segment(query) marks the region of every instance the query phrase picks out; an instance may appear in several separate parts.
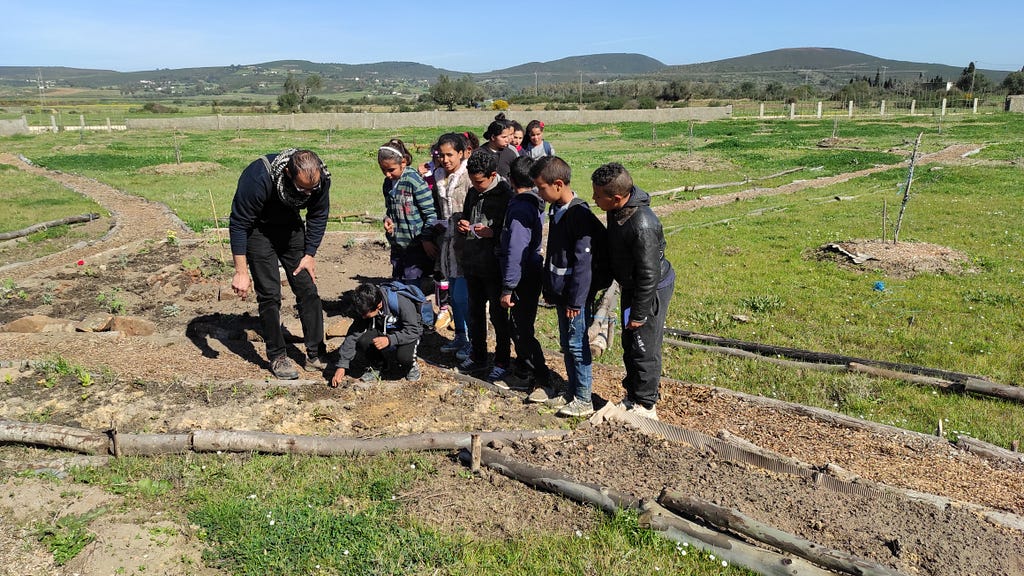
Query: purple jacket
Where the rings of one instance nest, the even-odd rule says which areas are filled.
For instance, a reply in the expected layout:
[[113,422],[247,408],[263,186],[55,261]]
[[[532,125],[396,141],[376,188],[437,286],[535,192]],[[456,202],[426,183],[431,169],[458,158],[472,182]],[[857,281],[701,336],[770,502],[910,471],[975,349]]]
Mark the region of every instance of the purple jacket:
[[535,189],[529,192],[518,193],[510,199],[506,212],[505,221],[501,234],[499,247],[497,251],[503,279],[502,295],[511,294],[524,276],[539,275],[543,268],[543,258],[540,251],[542,238],[544,202]]

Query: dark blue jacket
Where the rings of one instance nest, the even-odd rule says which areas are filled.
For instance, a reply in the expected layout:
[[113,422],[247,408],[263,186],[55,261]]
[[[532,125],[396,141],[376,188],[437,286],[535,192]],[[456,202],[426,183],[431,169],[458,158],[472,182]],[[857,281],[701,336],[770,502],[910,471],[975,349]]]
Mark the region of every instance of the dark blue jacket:
[[577,197],[567,205],[552,205],[549,211],[549,228],[545,262],[543,295],[548,302],[581,311],[593,297],[595,291],[592,287],[592,244],[595,238],[599,241],[606,232],[600,221],[591,211],[587,203]]
[[[300,208],[289,206],[281,201],[275,184],[263,159],[258,159],[250,164],[240,175],[232,205],[232,209],[229,221],[229,236],[233,255],[246,255],[248,234],[254,227],[270,231],[290,230],[303,225]],[[329,174],[321,173],[320,189],[311,195],[305,206],[306,211],[304,255],[315,256],[325,232],[329,213],[331,180]],[[272,163],[278,154],[266,155],[267,160]]]
[[511,294],[525,275],[537,279],[543,268],[543,258],[541,254],[541,246],[543,227],[544,202],[535,189],[528,192],[517,193],[508,203],[504,225],[502,230],[498,253],[503,279],[503,294]]

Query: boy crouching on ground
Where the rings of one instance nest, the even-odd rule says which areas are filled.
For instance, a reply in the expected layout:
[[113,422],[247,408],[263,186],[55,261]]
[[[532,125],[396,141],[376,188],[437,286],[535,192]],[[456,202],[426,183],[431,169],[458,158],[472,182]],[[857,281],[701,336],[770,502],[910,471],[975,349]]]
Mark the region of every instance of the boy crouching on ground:
[[421,376],[416,360],[416,352],[423,329],[420,303],[398,290],[368,283],[363,283],[353,290],[344,293],[341,298],[341,305],[346,315],[354,320],[340,348],[336,371],[330,383],[331,387],[338,387],[349,372],[360,376],[364,382],[378,381],[382,368],[393,361],[396,373],[404,375],[407,381],[418,381]]

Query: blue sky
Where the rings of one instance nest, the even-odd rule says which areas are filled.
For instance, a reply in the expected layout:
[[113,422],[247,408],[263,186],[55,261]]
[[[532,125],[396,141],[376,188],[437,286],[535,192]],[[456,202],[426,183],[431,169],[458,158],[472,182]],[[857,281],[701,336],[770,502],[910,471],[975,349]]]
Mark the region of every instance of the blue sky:
[[299,0],[199,1],[184,0],[159,2],[112,0],[94,2],[58,0],[42,3],[9,1],[3,10],[4,29],[0,37],[0,65],[98,68],[124,71],[256,63],[284,59],[353,64],[397,60],[418,62],[461,72],[483,72],[533,61],[549,61],[569,56],[611,52],[638,52],[672,65],[705,62],[782,48],[807,47],[842,48],[891,59],[964,66],[973,61],[982,69],[1019,70],[1024,64],[1024,45],[1018,40],[1024,17],[1024,2],[950,3],[909,0],[828,2],[762,1],[691,2],[638,0],[611,3],[603,0],[555,2],[509,1],[367,2]]

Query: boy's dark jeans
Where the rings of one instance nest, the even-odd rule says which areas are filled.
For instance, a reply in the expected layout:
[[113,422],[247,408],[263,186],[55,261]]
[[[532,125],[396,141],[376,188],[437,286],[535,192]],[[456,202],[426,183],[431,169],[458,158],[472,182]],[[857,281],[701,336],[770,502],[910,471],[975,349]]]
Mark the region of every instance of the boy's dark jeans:
[[[634,330],[622,330],[623,359],[626,370],[626,375],[622,382],[628,399],[647,408],[653,407],[660,397],[659,392],[662,369],[662,347],[666,317],[674,287],[674,282],[658,290],[652,314],[642,326]],[[630,307],[631,302],[621,301],[621,309],[625,310]]]
[[545,383],[548,377],[548,369],[542,347],[535,335],[535,324],[541,289],[542,275],[540,270],[524,275],[514,293],[514,306],[510,309],[511,333],[511,338],[515,345],[518,363],[524,363],[531,368],[535,379],[542,380],[539,384]]
[[292,275],[304,254],[304,230],[299,222],[293,229],[270,230],[257,227],[252,230],[248,238],[247,259],[254,286],[268,359],[271,360],[286,353],[286,349],[280,317],[281,301],[281,288],[279,264],[284,268],[289,285],[296,299],[307,355],[317,356],[325,353],[322,303],[315,285],[308,271],[303,271],[297,276]]
[[377,349],[373,342],[374,338],[387,335],[380,331],[375,329],[368,329],[360,336],[356,344],[356,353],[351,363],[351,370],[353,374],[360,374],[370,367],[383,368],[387,358],[394,358],[397,365],[394,369],[402,374],[406,373],[412,366],[416,358],[418,341],[387,348],[383,350]]
[[489,278],[484,276],[465,275],[469,297],[468,326],[472,352],[471,358],[476,362],[485,362],[487,357],[487,314],[489,305],[490,321],[495,333],[496,345],[493,364],[508,368],[510,363],[511,351],[510,320],[508,310],[501,306],[501,280],[496,277]]

